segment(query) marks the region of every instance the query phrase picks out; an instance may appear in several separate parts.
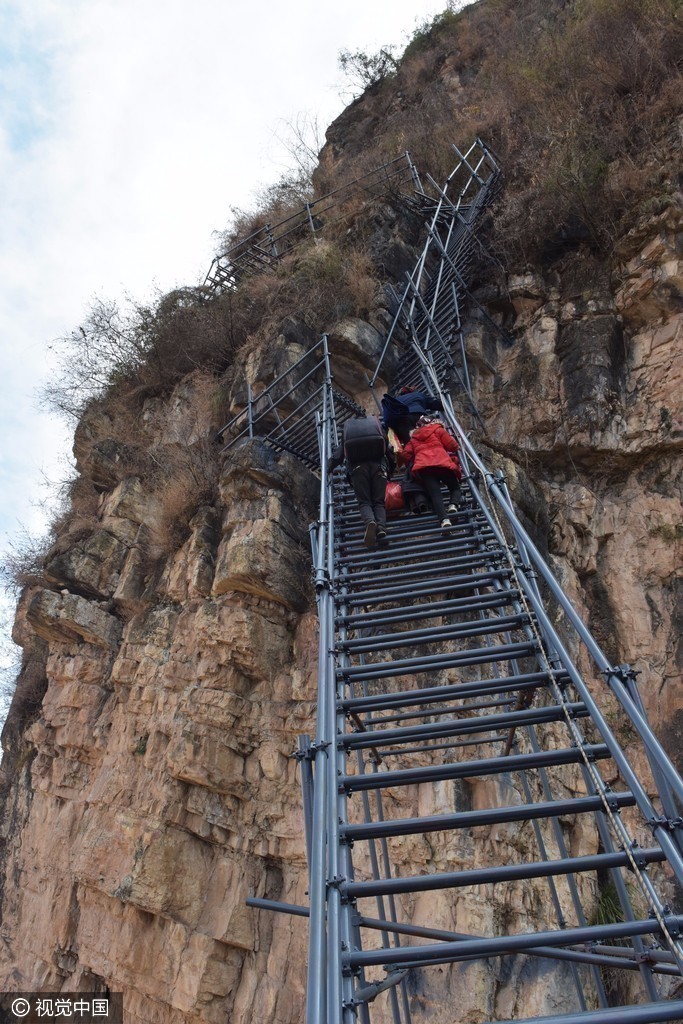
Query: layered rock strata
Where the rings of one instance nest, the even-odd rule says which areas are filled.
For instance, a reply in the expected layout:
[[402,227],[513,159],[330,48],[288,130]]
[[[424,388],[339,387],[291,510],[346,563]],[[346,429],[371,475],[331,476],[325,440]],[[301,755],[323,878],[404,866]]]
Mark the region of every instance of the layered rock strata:
[[[86,532],[62,538],[46,562],[42,584],[27,588],[20,603],[14,635],[26,652],[25,666],[5,734],[0,988],[54,991],[125,991],[126,1022],[164,1024],[291,1024],[302,1019],[307,927],[300,919],[250,911],[244,904],[249,893],[305,905],[307,884],[299,780],[293,753],[297,735],[313,731],[317,638],[311,590],[308,524],[316,515],[316,479],[294,459],[250,441],[221,461],[218,498],[197,508],[183,542],[155,562],[151,537],[161,498],[143,475],[120,475],[129,452],[100,425],[82,423],[77,440],[78,464],[100,492],[98,511]],[[541,271],[522,268],[479,296],[516,337],[508,348],[481,318],[468,320],[467,336],[477,403],[488,428],[482,443],[502,468],[530,529],[611,659],[636,667],[650,718],[675,758],[681,758],[680,552],[681,230],[673,208],[624,239],[613,276],[585,250]],[[521,957],[418,974],[409,984],[414,1014],[448,1024],[561,1012],[567,1008],[567,974],[539,960]],[[461,932],[543,929],[551,913],[545,889],[521,885],[406,898],[400,911],[409,920]],[[437,838],[405,837],[391,851],[397,866],[410,875],[502,859],[524,860],[533,846],[529,826],[518,825]],[[364,402],[363,369],[372,369],[390,313],[381,294],[367,321],[349,317],[329,328],[338,382]],[[390,794],[387,813],[437,813],[523,799],[517,785],[472,780]],[[210,434],[215,424],[194,422],[192,381],[186,381],[170,398],[147,403],[144,423],[150,442],[176,444]],[[257,388],[300,358],[311,338],[292,324],[249,351],[244,376]],[[596,835],[570,820],[562,824],[571,855],[596,852]],[[372,244],[398,265],[406,260],[395,221]],[[598,677],[592,682],[626,745],[629,734]],[[578,772],[557,772],[556,784],[567,797],[583,792]],[[595,880],[585,879],[587,899],[598,900]],[[231,402],[239,408],[243,378],[237,380]],[[389,1011],[377,1004],[376,1021],[389,1020]]]

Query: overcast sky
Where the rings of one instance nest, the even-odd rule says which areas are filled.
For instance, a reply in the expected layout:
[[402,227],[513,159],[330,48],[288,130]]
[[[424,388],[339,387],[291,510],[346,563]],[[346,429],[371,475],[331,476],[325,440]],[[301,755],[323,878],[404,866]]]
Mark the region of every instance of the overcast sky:
[[70,429],[37,409],[36,392],[50,371],[50,343],[80,323],[92,297],[149,299],[157,287],[163,291],[202,280],[213,255],[215,232],[228,226],[231,206],[248,207],[255,187],[273,182],[286,168],[287,152],[277,138],[287,134],[286,124],[305,114],[326,127],[352,97],[336,62],[340,48],[374,50],[385,44],[404,44],[415,28],[446,7],[446,0],[347,0],[342,4],[313,0],[242,2],[235,0],[0,0],[0,416],[0,551],[26,530],[36,534],[45,528],[45,511],[37,505],[49,492],[43,484],[67,477]]

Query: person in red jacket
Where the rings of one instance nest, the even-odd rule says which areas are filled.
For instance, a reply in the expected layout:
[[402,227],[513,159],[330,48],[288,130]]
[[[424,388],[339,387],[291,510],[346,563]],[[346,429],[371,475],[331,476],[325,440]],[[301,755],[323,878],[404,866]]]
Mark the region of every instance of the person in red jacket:
[[[461,498],[460,480],[462,473],[457,454],[459,447],[457,440],[448,433],[437,418],[422,416],[411,433],[410,439],[400,454],[400,460],[410,466],[412,476],[422,485],[430,500],[433,509],[440,521],[442,529],[447,529],[453,525],[448,515],[456,512]],[[444,505],[441,489],[442,482],[446,485],[449,495],[448,507]]]

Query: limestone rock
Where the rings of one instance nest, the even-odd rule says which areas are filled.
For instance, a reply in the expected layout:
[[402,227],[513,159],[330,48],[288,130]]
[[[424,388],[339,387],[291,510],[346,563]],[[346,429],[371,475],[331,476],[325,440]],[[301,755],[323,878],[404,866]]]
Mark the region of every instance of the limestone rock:
[[45,568],[45,577],[49,583],[82,592],[97,598],[111,597],[118,584],[122,567],[128,552],[128,547],[106,530],[99,529],[69,547],[67,551],[49,560]]
[[[315,479],[301,464],[285,453],[280,455],[256,441],[249,441],[228,455],[220,484],[222,497],[226,506],[222,538],[218,550],[213,590],[215,596],[240,591],[279,602],[289,608],[302,610],[308,602],[307,580],[310,574],[310,543],[308,537],[308,525],[314,505]],[[295,510],[283,498],[284,491],[292,485],[312,510],[306,514],[304,505]]]
[[[329,332],[329,338],[331,353],[331,361],[334,377],[342,389],[353,395],[367,389],[367,379],[363,373],[373,373],[383,349],[383,337],[378,330],[366,321],[353,317],[348,317],[336,324]],[[390,371],[390,366],[385,366],[384,372]]]
[[105,438],[96,442],[90,447],[80,449],[80,457],[77,463],[79,470],[90,478],[95,486],[101,489],[106,490],[116,485],[126,473],[126,468],[132,460],[134,453],[129,445],[111,438]]
[[130,521],[137,526],[145,522],[148,515],[150,498],[139,478],[135,477],[128,477],[119,483],[107,497],[102,510],[103,519],[105,523],[109,517]]
[[147,561],[140,546],[136,545],[129,551],[124,564],[121,570],[116,588],[112,596],[117,608],[127,615],[133,614],[139,607],[139,603],[144,593],[147,567]]
[[95,603],[75,594],[59,594],[49,590],[40,590],[33,598],[27,612],[27,617],[37,634],[47,640],[54,640],[65,642],[80,640],[102,647],[113,649],[117,646],[120,639],[122,626],[119,620]]
[[621,328],[614,316],[597,316],[568,324],[560,330],[556,348],[563,379],[564,400],[568,414],[576,421],[577,427],[592,430],[606,427],[611,413],[614,397],[619,395],[621,387],[621,370],[624,362],[625,350]]

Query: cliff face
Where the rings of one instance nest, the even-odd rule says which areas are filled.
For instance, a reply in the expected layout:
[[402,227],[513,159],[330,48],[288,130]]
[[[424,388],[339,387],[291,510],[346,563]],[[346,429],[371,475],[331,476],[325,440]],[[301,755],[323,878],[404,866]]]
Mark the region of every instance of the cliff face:
[[[215,480],[180,534],[169,533],[166,493],[153,475],[126,470],[126,449],[114,424],[94,406],[77,430],[76,451],[81,477],[94,485],[98,497],[87,522],[69,523],[45,561],[42,578],[23,591],[14,632],[25,653],[24,667],[3,739],[3,866],[0,989],[123,990],[129,1022],[291,1024],[302,1019],[307,927],[298,919],[251,911],[243,903],[250,893],[305,905],[307,884],[299,781],[294,752],[297,734],[314,731],[316,628],[310,585],[308,524],[316,515],[316,479],[293,458],[268,451],[255,440],[215,462]],[[478,440],[507,474],[509,486],[556,571],[613,661],[634,664],[652,723],[674,757],[681,757],[680,565],[682,260],[680,207],[635,219],[607,259],[579,239],[558,255],[482,275],[476,297],[515,337],[507,347],[473,307],[466,330],[476,398],[488,432]],[[456,999],[462,1022],[564,1009],[562,973],[541,979],[536,969],[517,961],[490,968],[438,972],[413,990],[414,1009],[451,1023]],[[414,225],[379,203],[368,220],[353,222],[374,262],[378,281],[362,316],[328,321],[338,382],[364,402],[363,370],[373,367],[390,314],[382,280],[402,273],[414,255]],[[384,85],[355,103],[331,130],[319,173],[342,173],[370,143],[381,109],[410,109],[410,81],[456,114],[468,105],[468,82],[456,60],[437,49],[431,59],[423,51],[402,96]],[[196,373],[144,405],[138,428],[156,457],[179,466],[178,449],[212,435],[221,422]],[[497,894],[467,891],[451,903],[422,894],[403,908],[410,919],[458,930],[494,930],[501,914],[522,930],[541,926],[549,909],[532,886]],[[257,388],[300,356],[311,330],[283,316],[281,327],[250,334],[236,375],[221,384],[233,409],[242,402],[245,379]],[[415,870],[442,870],[454,859],[485,864],[491,842],[525,843],[524,834],[504,829],[477,840],[463,834],[456,850],[407,839],[398,853]],[[420,794],[422,813],[440,813],[454,794],[438,791]],[[466,793],[473,807],[491,802],[482,782]],[[571,853],[588,852],[595,838],[575,833]],[[457,133],[457,126],[434,121],[436,134]]]
[[478,393],[492,448],[529,474],[543,493],[549,559],[614,663],[629,662],[642,672],[640,687],[652,722],[680,767],[680,674],[682,666],[679,627],[680,602],[681,388],[683,324],[677,295],[681,286],[681,214],[672,208],[622,240],[611,276],[587,251],[571,255],[545,276],[531,273],[509,275],[504,295],[513,305],[518,343],[506,350],[489,346],[482,331],[473,326],[470,343],[478,384]]

